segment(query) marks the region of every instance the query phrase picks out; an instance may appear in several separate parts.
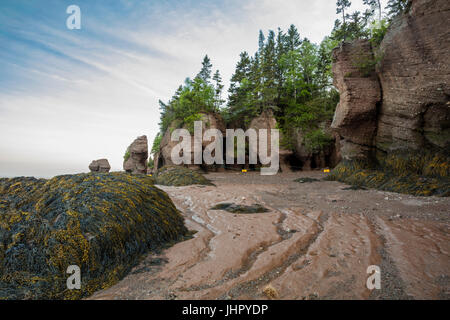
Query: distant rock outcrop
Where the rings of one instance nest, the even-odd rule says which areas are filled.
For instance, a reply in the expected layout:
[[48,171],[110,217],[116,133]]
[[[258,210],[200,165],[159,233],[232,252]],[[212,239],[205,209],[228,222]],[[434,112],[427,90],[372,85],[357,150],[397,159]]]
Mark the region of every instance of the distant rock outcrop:
[[[259,138],[259,129],[267,129],[267,145],[268,155],[271,155],[272,150],[271,141],[271,129],[277,129],[277,122],[275,117],[271,109],[268,109],[252,120],[249,126],[250,129],[254,129],[258,134],[258,140]],[[290,159],[292,158],[293,152],[289,150],[281,149],[279,146],[279,163],[281,172],[286,172],[291,171]],[[257,147],[260,148],[260,146]],[[257,150],[254,151],[257,152]]]
[[127,172],[135,174],[147,174],[148,147],[148,143],[146,135],[138,137],[128,148],[126,157],[124,160],[123,169]]
[[[154,156],[155,169],[161,168],[165,166],[170,166],[174,164],[171,158],[172,149],[180,142],[176,141],[171,141],[171,137],[172,133],[177,127],[174,121],[169,127],[164,134],[160,143],[160,147],[159,151]],[[202,113],[201,118],[197,121],[202,121],[202,128],[203,134],[208,129],[218,129],[225,137],[225,125],[223,120],[218,114],[208,113]],[[194,151],[192,147],[191,152],[191,165],[186,165],[191,169],[195,170],[201,168],[210,171],[214,171],[218,170],[221,166],[213,165],[198,165],[194,164]],[[202,149],[203,149],[212,142],[204,140],[202,142]],[[194,138],[192,135],[191,140],[191,147],[194,143]],[[187,129],[185,124],[182,129]]]
[[101,159],[97,160],[93,160],[89,166],[90,171],[92,172],[103,173],[107,173],[110,171],[111,167],[107,159]]

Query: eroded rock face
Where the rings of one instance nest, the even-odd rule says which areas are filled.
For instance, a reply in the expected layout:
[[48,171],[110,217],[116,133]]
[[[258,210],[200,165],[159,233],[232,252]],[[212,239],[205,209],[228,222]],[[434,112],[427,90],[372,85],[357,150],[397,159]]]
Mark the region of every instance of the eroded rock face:
[[[174,164],[171,158],[172,149],[180,143],[177,141],[171,141],[171,137],[172,133],[176,128],[175,122],[169,127],[164,134],[160,144],[160,151],[155,154],[154,160],[155,164],[155,168],[158,169],[164,166],[169,166]],[[219,115],[210,113],[203,113],[201,119],[198,121],[202,121],[202,129],[203,135],[207,129],[218,129],[225,137],[225,125],[223,119]],[[207,170],[216,171],[218,168],[218,166],[210,165],[202,165],[202,166],[193,164],[194,162],[194,152],[193,148],[194,142],[194,138],[195,137],[191,136],[191,165],[186,165],[191,169],[196,170],[202,168]],[[211,141],[203,140],[202,143],[202,150],[211,143]],[[185,125],[182,129],[187,129]]]
[[344,44],[333,51],[334,61],[333,68],[334,82],[341,95],[332,126],[341,137],[341,151],[344,159],[367,158],[372,151],[379,150],[386,152],[397,150],[450,149],[450,63],[450,30],[447,25],[450,18],[450,2],[445,0],[417,0],[412,3],[411,11],[395,20],[375,54],[381,58],[376,71],[369,74],[362,74],[355,65],[355,56],[373,55],[369,42],[362,40]]
[[111,167],[107,159],[101,159],[97,160],[93,160],[89,166],[90,171],[92,172],[103,173],[107,173],[110,171]]
[[129,157],[124,162],[123,167],[125,171],[130,173],[137,174],[147,174],[148,145],[148,141],[146,135],[139,137],[128,147]]
[[344,158],[353,158],[366,157],[368,152],[373,144],[373,140],[376,130],[377,105],[381,99],[381,92],[379,83],[375,72],[367,73],[361,69],[360,65],[365,61],[372,60],[373,56],[371,45],[367,40],[358,40],[351,43],[344,43],[333,51],[333,64],[334,84],[340,93],[340,101],[336,109],[333,121],[331,127],[336,130],[342,138],[341,143],[342,153]]
[[384,55],[378,72],[383,92],[383,99],[379,116],[376,143],[377,148],[386,151],[404,148],[419,149],[430,146],[444,148],[449,147],[450,137],[450,106],[449,102],[450,92],[450,30],[448,24],[450,17],[450,2],[446,0],[415,0],[409,14],[395,21],[381,44],[381,50]]
[[[266,147],[269,155],[271,155],[272,150],[271,139],[271,129],[277,129],[277,122],[273,113],[270,109],[269,110],[262,112],[260,116],[257,117],[252,120],[249,126],[250,129],[254,129],[257,133],[258,139],[258,147],[260,149],[259,142],[259,130],[263,129],[267,129],[267,143]],[[286,172],[291,171],[290,159],[293,155],[292,151],[279,148],[279,164],[281,172]],[[254,152],[258,152],[259,149],[254,150]],[[281,141],[281,131],[279,138]]]

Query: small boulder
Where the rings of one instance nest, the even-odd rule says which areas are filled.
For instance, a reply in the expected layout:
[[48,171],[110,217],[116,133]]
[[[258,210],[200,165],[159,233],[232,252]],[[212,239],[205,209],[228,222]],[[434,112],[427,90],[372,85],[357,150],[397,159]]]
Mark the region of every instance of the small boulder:
[[106,159],[101,159],[92,161],[89,167],[90,171],[92,172],[103,173],[107,173],[110,171],[111,167],[108,160]]

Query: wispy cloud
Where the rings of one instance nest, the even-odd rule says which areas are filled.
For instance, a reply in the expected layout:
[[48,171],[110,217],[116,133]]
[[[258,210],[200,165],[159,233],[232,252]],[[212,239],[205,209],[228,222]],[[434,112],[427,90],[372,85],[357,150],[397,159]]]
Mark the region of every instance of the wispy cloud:
[[[50,176],[64,173],[86,171],[90,160],[105,157],[109,159],[114,170],[121,170],[124,150],[136,136],[145,134],[152,140],[158,131],[159,114],[158,99],[167,100],[186,76],[194,76],[199,70],[202,57],[207,54],[211,57],[215,67],[221,70],[225,82],[231,77],[240,52],[246,50],[252,53],[256,50],[258,31],[279,28],[286,29],[292,23],[296,24],[303,36],[318,42],[331,30],[335,17],[334,1],[273,0],[225,1],[198,0],[154,1],[122,0],[109,1],[65,0],[28,1],[24,0],[2,0],[0,6],[0,111],[0,176],[25,175]],[[79,4],[82,14],[82,30],[68,30],[65,26],[67,15],[65,11],[69,4]]]

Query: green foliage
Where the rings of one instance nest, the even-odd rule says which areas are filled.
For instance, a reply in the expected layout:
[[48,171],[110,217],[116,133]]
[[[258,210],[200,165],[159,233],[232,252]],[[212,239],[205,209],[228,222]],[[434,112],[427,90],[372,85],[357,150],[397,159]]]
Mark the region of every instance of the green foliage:
[[185,167],[179,166],[166,166],[160,169],[159,169],[155,176],[156,184],[160,185],[171,186],[176,186],[199,185],[214,185],[200,173],[192,170]]
[[410,0],[389,0],[386,9],[388,12],[388,16],[391,20],[392,19],[406,12],[410,9],[412,1]]
[[309,145],[314,150],[320,145],[325,145],[325,138],[317,133],[320,123],[331,119],[339,98],[336,90],[332,88],[331,54],[332,50],[339,42],[327,36],[319,46],[306,39],[301,39],[295,26],[291,25],[286,34],[279,28],[276,37],[274,31],[269,31],[267,40],[261,30],[259,38],[259,48],[252,58],[246,52],[242,52],[230,85],[228,106],[222,110],[223,118],[234,127],[247,127],[252,119],[268,108],[272,109],[277,119],[277,125],[282,133],[281,147],[291,149],[294,145],[292,138],[292,130],[299,128],[309,134]]
[[312,153],[316,153],[331,145],[333,141],[333,138],[329,135],[325,133],[320,129],[315,129],[315,130],[308,132],[305,136],[305,146],[308,151]]
[[151,150],[151,154],[155,154],[155,153],[159,152],[160,148],[160,144],[163,136],[161,133],[158,133],[155,138],[153,142],[152,148]]
[[195,113],[190,115],[184,119],[183,118],[183,123],[186,128],[190,133],[190,134],[194,134],[194,123],[195,121],[199,121],[202,119],[203,115],[199,113]]
[[389,23],[384,19],[383,19],[379,21],[373,21],[370,26],[370,34],[371,36],[369,40],[371,43],[373,48],[378,48],[385,36],[389,26]]
[[148,168],[153,169],[154,167],[154,160],[150,157],[148,160],[148,165],[147,163]]
[[130,157],[131,155],[128,147],[123,157],[124,159],[124,161],[127,161]]
[[[77,299],[88,296],[98,290],[108,288],[126,275],[145,253],[183,238],[188,232],[183,223],[183,218],[166,193],[154,186],[154,178],[144,175],[131,175],[120,173],[103,174],[91,173],[85,174],[58,176],[49,180],[28,178],[0,179],[0,299]],[[67,290],[66,283],[67,277],[66,270],[69,265],[77,265],[81,268],[82,290]]]
[[376,69],[377,64],[383,59],[383,52],[377,52],[376,54],[372,54],[372,53],[369,54],[362,52],[353,57],[353,65],[358,68],[363,77],[368,77],[374,73]]
[[184,84],[179,87],[170,101],[166,103],[159,101],[161,113],[160,132],[163,134],[175,120],[178,127],[182,127],[186,121],[190,122],[198,114],[203,112],[208,113],[213,113],[218,112],[223,101],[221,99],[221,92],[223,88],[219,72],[216,72],[213,79],[216,84],[211,84],[211,70],[212,66],[207,55],[203,60],[201,72],[192,80],[189,78],[186,79]]

